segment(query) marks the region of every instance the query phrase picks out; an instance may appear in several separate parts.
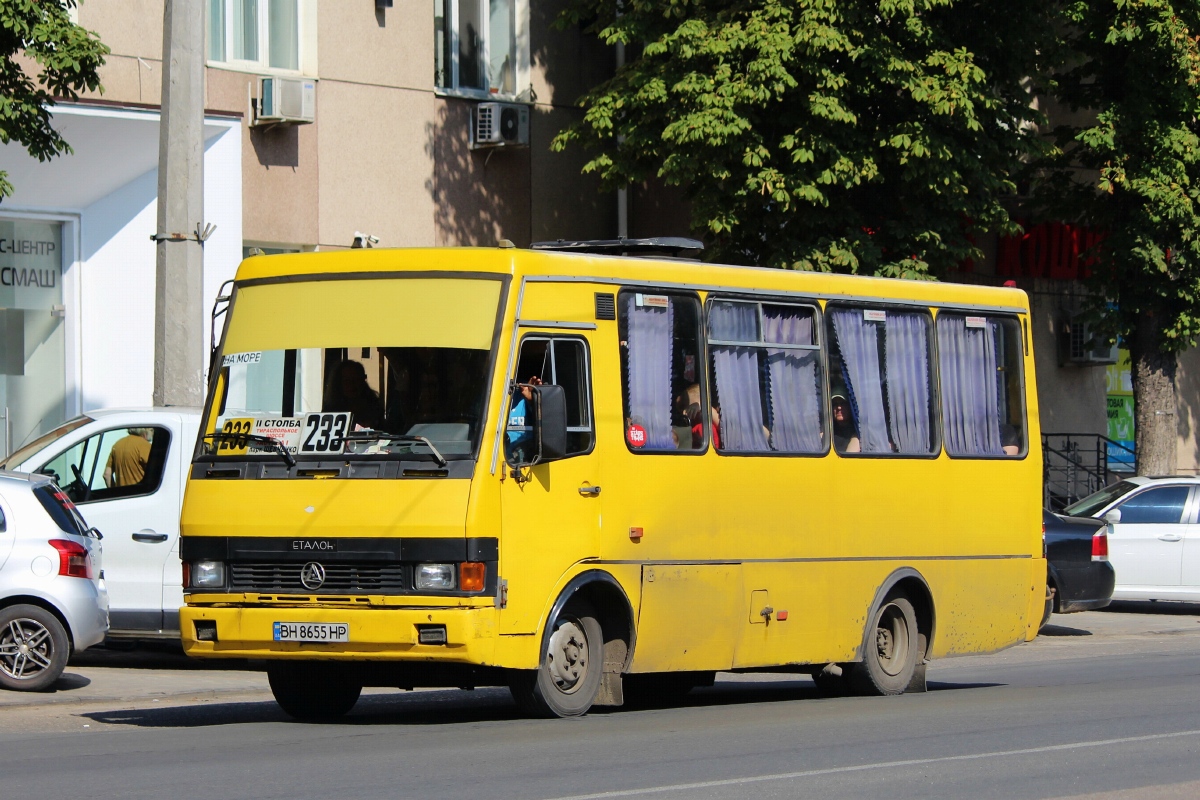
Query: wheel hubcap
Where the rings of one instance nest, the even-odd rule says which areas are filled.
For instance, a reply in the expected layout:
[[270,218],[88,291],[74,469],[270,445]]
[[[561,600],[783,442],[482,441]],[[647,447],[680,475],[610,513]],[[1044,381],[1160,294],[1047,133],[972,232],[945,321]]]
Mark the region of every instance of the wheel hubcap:
[[581,626],[573,620],[566,620],[551,635],[547,654],[549,672],[558,690],[565,694],[570,694],[577,690],[586,677],[588,668],[588,648],[586,636]]
[[893,604],[889,604],[881,611],[876,633],[876,655],[880,668],[890,676],[896,676],[903,670],[908,658],[909,636],[908,625],[903,613]]
[[48,629],[36,620],[25,618],[11,620],[9,624],[0,634],[0,669],[5,675],[18,680],[32,680],[51,667],[54,655],[53,640]]

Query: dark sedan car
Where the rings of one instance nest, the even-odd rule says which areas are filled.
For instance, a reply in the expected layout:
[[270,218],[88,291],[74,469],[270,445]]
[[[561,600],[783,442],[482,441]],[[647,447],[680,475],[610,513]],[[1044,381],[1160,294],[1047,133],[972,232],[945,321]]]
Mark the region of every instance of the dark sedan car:
[[1044,539],[1048,563],[1048,594],[1043,626],[1051,613],[1067,613],[1102,608],[1110,604],[1115,582],[1115,572],[1108,560],[1107,528],[1104,521],[1090,518],[1065,517],[1044,510],[1043,515]]

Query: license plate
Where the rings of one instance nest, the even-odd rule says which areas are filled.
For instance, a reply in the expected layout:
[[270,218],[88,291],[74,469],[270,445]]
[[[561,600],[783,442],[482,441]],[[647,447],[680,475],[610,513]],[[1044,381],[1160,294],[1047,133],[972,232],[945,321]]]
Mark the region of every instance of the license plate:
[[349,642],[348,623],[273,622],[273,635],[274,641],[283,642]]

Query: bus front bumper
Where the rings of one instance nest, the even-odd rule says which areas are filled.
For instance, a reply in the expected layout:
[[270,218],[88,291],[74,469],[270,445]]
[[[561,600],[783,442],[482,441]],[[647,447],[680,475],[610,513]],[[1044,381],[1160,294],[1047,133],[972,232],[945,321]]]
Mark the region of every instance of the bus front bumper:
[[[212,658],[320,659],[441,662],[486,665],[493,664],[497,637],[497,610],[493,607],[430,608],[424,607],[361,608],[228,606],[186,606],[179,611],[182,645],[188,656]],[[323,625],[326,632],[345,625],[347,642],[279,641],[278,624]],[[420,642],[421,630],[436,640],[443,629],[445,644],[429,644]]]

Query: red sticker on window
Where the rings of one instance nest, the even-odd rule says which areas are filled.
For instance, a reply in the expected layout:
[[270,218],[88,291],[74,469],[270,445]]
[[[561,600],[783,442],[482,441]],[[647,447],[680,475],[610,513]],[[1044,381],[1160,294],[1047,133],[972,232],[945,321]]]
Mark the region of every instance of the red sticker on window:
[[627,431],[627,439],[631,447],[640,448],[646,445],[646,433],[644,428],[636,424],[632,424]]

